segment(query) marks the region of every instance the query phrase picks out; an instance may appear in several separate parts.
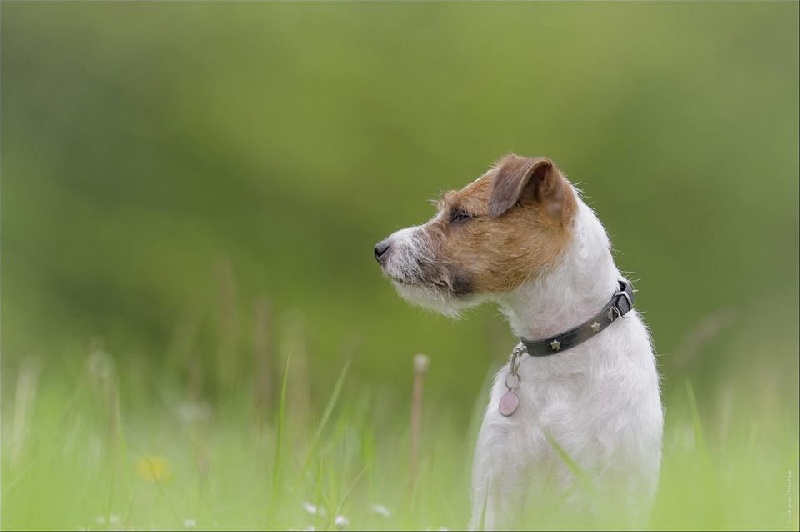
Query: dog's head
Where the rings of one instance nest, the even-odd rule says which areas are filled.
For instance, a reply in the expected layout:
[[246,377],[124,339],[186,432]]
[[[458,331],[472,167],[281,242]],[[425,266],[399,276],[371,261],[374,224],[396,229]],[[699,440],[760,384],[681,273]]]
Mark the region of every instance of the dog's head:
[[526,158],[512,154],[506,156],[482,176],[462,189],[445,193],[437,203],[438,211],[432,219],[423,225],[399,230],[375,246],[375,255],[385,274],[391,279],[401,295],[412,302],[451,315],[457,314],[460,309],[474,305],[491,296],[510,292],[555,264],[564,253],[572,235],[571,226],[578,208],[575,192],[554,164],[547,158]]

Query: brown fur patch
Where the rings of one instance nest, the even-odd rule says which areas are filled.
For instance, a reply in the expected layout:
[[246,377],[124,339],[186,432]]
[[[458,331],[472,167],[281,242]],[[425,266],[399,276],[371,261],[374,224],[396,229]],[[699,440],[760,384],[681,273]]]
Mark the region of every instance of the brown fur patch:
[[[577,203],[574,193],[561,173],[548,159],[520,157],[512,154],[507,156],[480,178],[462,189],[445,193],[439,203],[440,212],[424,229],[430,238],[436,266],[454,294],[465,293],[465,287],[469,287],[469,293],[489,293],[506,292],[525,282],[544,268],[554,265],[564,253],[571,238],[572,221],[577,211]],[[462,212],[472,216],[468,219],[453,219],[453,212]]]

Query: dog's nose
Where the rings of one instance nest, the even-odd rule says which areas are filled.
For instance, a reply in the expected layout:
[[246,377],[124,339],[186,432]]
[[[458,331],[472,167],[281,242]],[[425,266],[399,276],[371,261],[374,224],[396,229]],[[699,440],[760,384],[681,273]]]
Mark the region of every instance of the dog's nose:
[[374,252],[376,260],[380,263],[382,258],[390,247],[389,241],[385,240],[375,245]]

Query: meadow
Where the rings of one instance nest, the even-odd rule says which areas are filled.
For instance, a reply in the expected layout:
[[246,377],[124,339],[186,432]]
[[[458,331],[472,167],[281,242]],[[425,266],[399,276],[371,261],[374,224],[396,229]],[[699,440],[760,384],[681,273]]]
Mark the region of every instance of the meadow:
[[[479,307],[457,322],[410,306],[398,298],[374,262],[372,246],[395,229],[422,222],[434,212],[427,200],[474,179],[505,152],[550,156],[583,193],[610,233],[618,266],[631,277],[658,356],[666,421],[661,482],[648,529],[797,529],[800,464],[798,320],[798,4],[793,2],[386,2],[3,2],[0,8],[0,287],[2,465],[0,523],[4,529],[462,529],[468,524],[472,448],[492,377],[516,343],[497,308]],[[554,510],[523,515],[526,528],[608,528],[611,522],[578,523],[567,512]],[[424,374],[414,370],[419,353],[430,362]]]
[[[4,415],[3,520],[7,529],[157,530],[162,529],[427,529],[464,529],[469,515],[469,477],[472,444],[484,406],[485,388],[469,406],[471,422],[457,423],[449,405],[436,404],[424,395],[420,430],[411,429],[411,409],[381,393],[379,387],[353,384],[348,360],[325,395],[324,409],[308,409],[308,381],[303,374],[303,351],[288,352],[277,380],[274,401],[265,402],[256,379],[244,378],[213,405],[189,394],[181,396],[176,382],[155,382],[142,369],[118,367],[109,353],[99,350],[75,356],[84,362],[48,369],[30,363],[22,366],[15,384],[13,416]],[[712,401],[698,402],[694,383],[688,378],[666,398],[667,422],[661,483],[648,529],[798,529],[797,423],[781,397],[779,377],[762,374],[756,381],[761,393],[753,394],[753,375],[743,371],[723,381]],[[524,529],[607,528],[607,522],[576,523],[567,512],[541,512],[525,516]]]

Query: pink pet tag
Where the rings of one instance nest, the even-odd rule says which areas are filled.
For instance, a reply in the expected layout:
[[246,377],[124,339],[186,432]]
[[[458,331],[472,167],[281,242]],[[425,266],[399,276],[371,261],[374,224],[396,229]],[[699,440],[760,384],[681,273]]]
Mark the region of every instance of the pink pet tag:
[[520,378],[518,373],[519,359],[522,350],[516,349],[512,353],[509,365],[509,372],[506,376],[504,384],[507,389],[499,401],[499,411],[503,416],[508,417],[514,413],[519,404],[519,399],[516,391],[520,385]]
[[518,397],[514,390],[508,390],[501,398],[499,404],[499,410],[502,416],[508,417],[512,415],[518,407],[519,401]]

